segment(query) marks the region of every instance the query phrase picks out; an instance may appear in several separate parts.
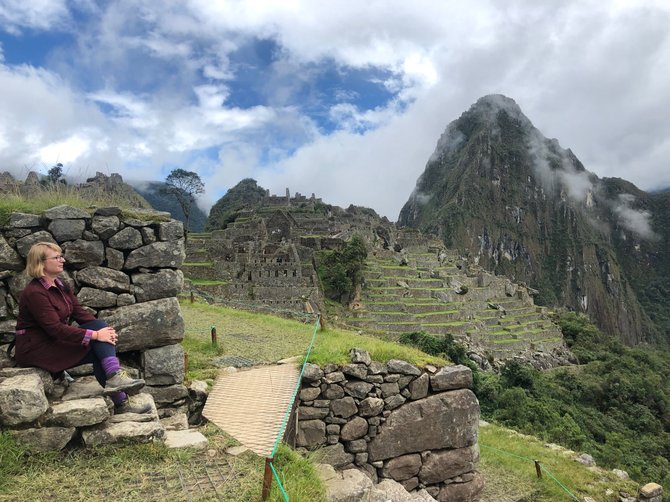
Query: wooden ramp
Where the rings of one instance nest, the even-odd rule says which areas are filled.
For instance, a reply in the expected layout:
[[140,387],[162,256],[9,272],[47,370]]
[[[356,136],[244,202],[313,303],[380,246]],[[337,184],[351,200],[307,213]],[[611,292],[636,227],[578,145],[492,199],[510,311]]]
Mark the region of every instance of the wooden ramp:
[[267,457],[271,454],[288,408],[292,405],[291,401],[300,373],[299,368],[294,364],[284,364],[257,367],[230,373],[223,371],[218,376],[214,386],[208,397],[203,412],[204,416],[242,444],[261,456]]

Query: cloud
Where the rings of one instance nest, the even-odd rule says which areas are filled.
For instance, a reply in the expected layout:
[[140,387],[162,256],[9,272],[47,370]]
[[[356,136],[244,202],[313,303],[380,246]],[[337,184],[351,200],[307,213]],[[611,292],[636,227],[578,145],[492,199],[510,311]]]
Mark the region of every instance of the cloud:
[[613,210],[617,216],[620,225],[640,238],[653,241],[658,240],[659,236],[654,232],[651,226],[651,213],[647,211],[635,209],[630,206],[635,202],[635,197],[630,194],[620,194],[617,201],[612,201]]
[[0,5],[0,23],[6,31],[14,34],[18,34],[25,29],[33,29],[44,30],[62,26],[69,18],[69,13],[65,0],[4,0]]

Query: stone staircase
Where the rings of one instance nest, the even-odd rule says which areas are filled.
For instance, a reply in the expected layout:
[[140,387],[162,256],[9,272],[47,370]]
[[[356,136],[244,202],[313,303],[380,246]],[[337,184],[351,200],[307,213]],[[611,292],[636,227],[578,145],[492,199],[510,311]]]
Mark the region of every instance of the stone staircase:
[[476,267],[469,267],[457,256],[446,252],[438,246],[424,245],[403,250],[402,254],[387,250],[377,250],[368,257],[364,273],[365,281],[360,300],[344,319],[345,324],[370,333],[396,335],[420,331],[439,336],[449,334],[472,350],[480,351],[496,359],[508,359],[526,351],[549,352],[553,349],[564,347],[560,329],[549,317],[547,309],[535,305],[526,288],[502,277],[496,277]]

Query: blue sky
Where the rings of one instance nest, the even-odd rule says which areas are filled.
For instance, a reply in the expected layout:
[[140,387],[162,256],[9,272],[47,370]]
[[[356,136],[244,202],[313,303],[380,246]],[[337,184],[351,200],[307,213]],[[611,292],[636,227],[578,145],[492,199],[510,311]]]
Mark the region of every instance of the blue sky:
[[163,2],[71,0],[0,0],[0,163],[21,180],[32,170],[43,172],[59,161],[72,181],[102,173],[118,172],[127,180],[162,180],[174,166],[200,173],[207,190],[199,204],[207,208],[242,178],[252,177],[275,194],[286,189],[319,196],[331,204],[370,206],[395,221],[446,126],[484,94],[501,93],[514,99],[538,129],[575,152],[587,168],[600,176],[623,176],[646,190],[670,185],[670,93],[670,8],[666,2],[632,1],[469,2],[445,1],[250,1],[188,0]]

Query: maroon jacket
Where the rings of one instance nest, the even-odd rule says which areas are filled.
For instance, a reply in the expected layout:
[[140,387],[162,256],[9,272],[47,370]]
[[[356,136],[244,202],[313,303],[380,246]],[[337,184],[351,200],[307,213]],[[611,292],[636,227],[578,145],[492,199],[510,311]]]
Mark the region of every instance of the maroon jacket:
[[74,320],[80,324],[94,320],[94,316],[82,308],[72,291],[57,278],[55,286],[48,287],[46,283],[40,279],[33,279],[25,288],[20,297],[15,350],[15,359],[20,366],[36,366],[51,372],[58,372],[76,365],[90,350],[89,343],[92,331],[69,325]]

